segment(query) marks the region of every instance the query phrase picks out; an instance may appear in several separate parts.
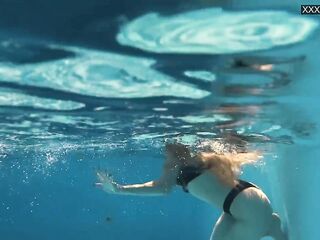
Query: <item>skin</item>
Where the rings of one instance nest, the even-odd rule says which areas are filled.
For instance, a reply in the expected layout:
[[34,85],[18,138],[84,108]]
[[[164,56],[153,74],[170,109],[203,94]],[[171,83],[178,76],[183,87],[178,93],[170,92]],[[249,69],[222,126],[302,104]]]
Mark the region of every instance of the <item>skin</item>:
[[[285,240],[287,239],[281,228],[281,224],[279,216],[273,212],[270,202],[266,195],[259,189],[250,187],[239,193],[232,203],[230,209],[232,215],[223,212],[215,225],[210,240],[258,240],[265,236],[271,236],[276,240]],[[166,146],[166,160],[164,166],[162,175],[159,179],[140,184],[122,185],[117,183],[106,173],[101,171],[97,172],[97,177],[99,181],[96,186],[102,188],[105,192],[114,194],[131,195],[156,196],[169,194],[176,184],[177,175],[181,166],[194,165],[200,164],[197,157],[192,157],[187,147],[181,144],[171,144]],[[223,182],[209,169],[191,181],[187,186],[190,194],[203,201],[222,210],[223,203],[227,195],[237,182],[235,179],[232,185]]]

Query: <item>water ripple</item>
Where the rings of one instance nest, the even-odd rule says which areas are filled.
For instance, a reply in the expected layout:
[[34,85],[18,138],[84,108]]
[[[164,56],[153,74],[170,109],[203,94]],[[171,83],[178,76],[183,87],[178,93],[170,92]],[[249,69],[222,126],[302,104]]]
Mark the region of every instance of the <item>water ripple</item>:
[[214,82],[216,79],[217,78],[215,74],[209,71],[201,70],[197,70],[199,71],[184,71],[184,75],[188,77],[198,79],[207,82]]
[[298,16],[282,11],[250,11],[232,12],[224,11],[219,8],[211,8],[187,12],[172,16],[161,16],[156,13],[149,13],[138,18],[123,27],[117,37],[119,43],[148,51],[160,53],[207,53],[216,54],[242,52],[248,51],[269,49],[277,46],[281,46],[300,42],[309,36],[318,25],[316,21],[304,17]]
[[50,99],[41,98],[17,92],[12,92],[12,90],[3,88],[0,88],[0,106],[6,106],[27,107],[31,107],[40,109],[53,110],[73,110],[78,109],[85,106],[84,105],[84,104],[71,101],[67,101]]
[[65,48],[76,53],[76,57],[71,57],[49,62],[44,62],[32,64],[16,65],[4,63],[0,65],[0,78],[3,80],[31,86],[43,87],[75,93],[99,97],[128,98],[143,97],[166,96],[186,97],[195,99],[207,96],[209,92],[197,89],[194,86],[182,83],[177,83],[173,78],[158,71],[151,67],[157,62],[152,59],[135,57],[105,52],[96,51],[78,48],[67,47]]

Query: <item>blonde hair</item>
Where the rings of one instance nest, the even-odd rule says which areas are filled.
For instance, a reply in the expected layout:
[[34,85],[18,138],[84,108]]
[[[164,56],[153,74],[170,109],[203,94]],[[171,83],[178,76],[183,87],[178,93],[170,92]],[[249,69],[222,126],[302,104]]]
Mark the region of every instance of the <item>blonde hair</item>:
[[259,152],[235,153],[226,153],[220,154],[208,152],[198,153],[197,157],[200,161],[209,167],[220,180],[224,183],[228,185],[233,186],[235,181],[241,173],[241,168],[243,165],[252,164],[256,163],[259,159],[263,158]]

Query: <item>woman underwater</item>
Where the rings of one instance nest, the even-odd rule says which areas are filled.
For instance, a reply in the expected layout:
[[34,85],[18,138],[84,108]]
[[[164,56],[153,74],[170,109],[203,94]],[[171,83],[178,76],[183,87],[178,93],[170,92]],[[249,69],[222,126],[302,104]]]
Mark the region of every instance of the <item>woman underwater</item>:
[[107,174],[103,172],[98,172],[97,175],[99,182],[95,184],[108,193],[130,195],[143,195],[148,196],[165,195],[169,193],[174,186],[178,185],[182,187],[184,191],[189,193],[213,206],[219,207],[223,212],[215,225],[210,240],[258,240],[265,236],[270,236],[277,240],[283,240],[287,239],[284,233],[281,229],[281,222],[279,216],[273,211],[269,200],[262,190],[255,185],[237,178],[240,173],[241,166],[245,164],[252,164],[260,158],[259,154],[255,152],[229,153],[218,154],[214,152],[202,152],[193,155],[185,145],[177,143],[171,144],[166,144],[166,159],[164,165],[162,176],[157,180],[152,181],[140,184],[126,185],[121,185],[117,183]]

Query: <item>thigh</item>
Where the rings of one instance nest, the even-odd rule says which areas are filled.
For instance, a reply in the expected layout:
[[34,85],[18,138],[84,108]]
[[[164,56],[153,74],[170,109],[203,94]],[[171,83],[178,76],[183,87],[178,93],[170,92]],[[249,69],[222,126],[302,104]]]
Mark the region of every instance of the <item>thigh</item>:
[[211,236],[210,240],[229,240],[230,238],[230,231],[233,227],[235,223],[235,222],[234,218],[230,215],[225,213],[223,213],[218,220],[215,225]]
[[254,226],[254,225],[247,222],[239,221],[235,221],[231,230],[230,231],[228,240],[259,240],[265,235],[261,230],[261,229]]
[[247,222],[243,221],[238,221],[230,215],[225,213],[223,213],[218,220],[214,227],[210,240],[258,240],[264,236],[264,235],[259,228],[256,228],[251,224]]

